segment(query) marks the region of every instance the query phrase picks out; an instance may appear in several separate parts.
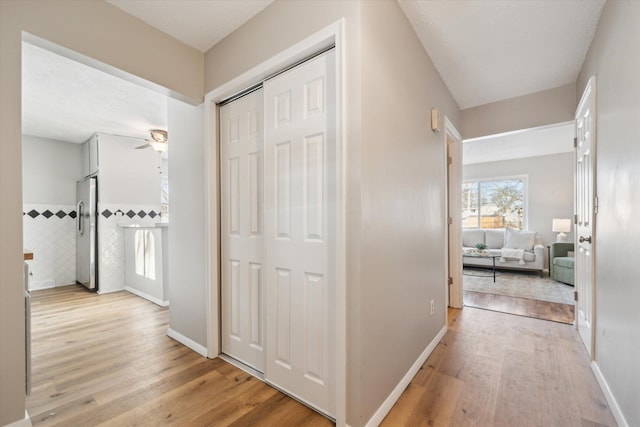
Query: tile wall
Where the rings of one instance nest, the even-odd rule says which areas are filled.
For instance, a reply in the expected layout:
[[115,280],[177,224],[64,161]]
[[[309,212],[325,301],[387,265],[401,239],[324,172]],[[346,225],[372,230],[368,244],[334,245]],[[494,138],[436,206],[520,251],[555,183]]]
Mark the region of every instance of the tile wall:
[[24,204],[23,209],[23,246],[34,253],[34,259],[29,261],[30,271],[30,290],[49,288],[67,285],[75,283],[76,260],[75,221],[76,216],[75,205],[54,205]]
[[152,226],[160,221],[160,205],[136,205],[110,204],[100,203],[99,208],[98,235],[100,256],[99,265],[99,283],[100,293],[105,293],[123,290],[125,286],[125,267],[124,232],[120,225],[138,224],[144,226]]
[[[76,268],[75,206],[25,204],[23,208],[24,247],[34,253],[34,259],[30,261],[30,290],[42,289],[74,284]],[[101,293],[113,292],[124,289],[125,284],[124,267],[124,232],[118,225],[140,224],[144,226],[151,226],[160,221],[161,205],[128,205],[100,204],[99,209],[98,229],[99,265],[99,287]]]

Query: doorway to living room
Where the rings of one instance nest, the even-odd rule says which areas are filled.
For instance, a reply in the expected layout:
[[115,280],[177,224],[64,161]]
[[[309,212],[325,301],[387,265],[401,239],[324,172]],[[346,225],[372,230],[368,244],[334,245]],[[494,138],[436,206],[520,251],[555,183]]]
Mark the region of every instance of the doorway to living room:
[[[571,222],[574,209],[573,186],[574,166],[573,121],[543,127],[466,140],[463,144],[462,227],[463,277],[462,281],[464,305],[566,323],[574,322],[574,294],[572,270],[554,269],[554,259],[571,258],[573,237]],[[559,238],[560,227],[564,230]],[[562,239],[562,245],[555,244]]]

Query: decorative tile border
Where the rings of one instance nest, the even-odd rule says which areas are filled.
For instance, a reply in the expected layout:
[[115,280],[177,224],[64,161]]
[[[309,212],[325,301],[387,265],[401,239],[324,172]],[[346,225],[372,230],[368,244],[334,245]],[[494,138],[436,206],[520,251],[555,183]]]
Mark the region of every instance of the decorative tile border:
[[99,207],[100,217],[98,223],[99,269],[99,293],[107,293],[125,289],[125,265],[124,234],[123,229],[118,226],[136,224],[143,226],[151,226],[160,221],[160,205],[135,205],[100,203]]
[[107,219],[113,215],[121,214],[122,216],[126,216],[131,219],[137,216],[142,219],[148,216],[152,219],[161,215],[159,211],[151,210],[145,211],[142,209],[137,212],[130,209],[126,212],[120,209],[118,209],[113,212],[108,209],[106,209],[101,212],[101,215]]
[[75,283],[76,263],[76,245],[75,220],[76,216],[75,205],[57,205],[25,204],[23,208],[23,246],[34,252],[34,259],[29,261],[30,271],[30,289],[40,289],[66,285]]
[[[27,211],[23,211],[23,216],[28,216],[34,219],[41,216],[47,219],[54,218],[62,219],[68,216],[74,220],[78,213],[73,209],[65,211],[60,209],[56,211],[54,208],[53,210],[48,209],[42,210],[32,209]],[[130,209],[126,212],[120,209],[113,211],[106,209],[99,213],[107,219],[113,215],[121,214],[131,219],[137,216],[141,219],[148,217],[152,219],[162,216],[160,210],[150,210],[146,211],[142,209],[136,212]]]
[[[77,213],[74,206],[56,205],[24,204],[23,210],[24,246],[34,251],[35,257],[30,263],[32,276],[31,281],[32,289],[66,285],[75,282],[76,255],[75,236],[75,220]],[[124,238],[122,229],[117,225],[128,224],[151,226],[160,221],[161,206],[139,205],[99,204],[100,217],[98,223],[99,268],[98,269],[100,289],[104,293],[124,289]]]
[[56,208],[51,208],[54,210],[47,209],[43,210],[39,210],[34,208],[25,213],[23,210],[23,216],[28,216],[34,219],[41,215],[42,216],[47,219],[49,219],[53,217],[57,217],[58,219],[62,219],[68,216],[75,220],[77,214],[75,209],[67,210],[67,211],[60,209],[55,212]]

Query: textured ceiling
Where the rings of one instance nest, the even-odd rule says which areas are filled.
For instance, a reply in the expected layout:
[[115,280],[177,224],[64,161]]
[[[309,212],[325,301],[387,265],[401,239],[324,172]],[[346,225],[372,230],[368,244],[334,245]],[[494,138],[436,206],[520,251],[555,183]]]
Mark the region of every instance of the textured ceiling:
[[507,133],[486,137],[465,140],[463,144],[463,165],[533,157],[553,154],[574,152],[573,146],[574,126],[573,122]]
[[205,52],[270,4],[274,0],[120,0],[106,0],[107,2],[140,19],[148,24],[201,51]]
[[445,1],[399,0],[400,5],[461,109],[467,108],[552,88],[575,82],[594,34],[605,0],[484,0],[480,1],[466,0]]
[[33,45],[23,42],[22,127],[23,134],[77,143],[86,142],[95,132],[102,132],[149,138],[148,129],[167,129],[167,100],[165,96]]

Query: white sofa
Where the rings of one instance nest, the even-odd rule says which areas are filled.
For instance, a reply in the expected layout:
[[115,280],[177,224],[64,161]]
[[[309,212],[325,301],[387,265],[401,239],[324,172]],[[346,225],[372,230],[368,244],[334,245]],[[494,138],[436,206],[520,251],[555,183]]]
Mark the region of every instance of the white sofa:
[[465,256],[464,254],[476,250],[476,245],[480,243],[487,245],[487,249],[491,255],[496,255],[502,257],[503,253],[502,248],[522,249],[524,251],[522,259],[508,258],[496,258],[495,263],[496,269],[511,269],[535,271],[539,271],[542,278],[544,267],[544,246],[540,244],[540,239],[536,237],[536,232],[513,230],[515,229],[464,229],[462,234],[463,240],[463,265],[468,266],[493,267],[493,260],[490,256],[486,258]]

